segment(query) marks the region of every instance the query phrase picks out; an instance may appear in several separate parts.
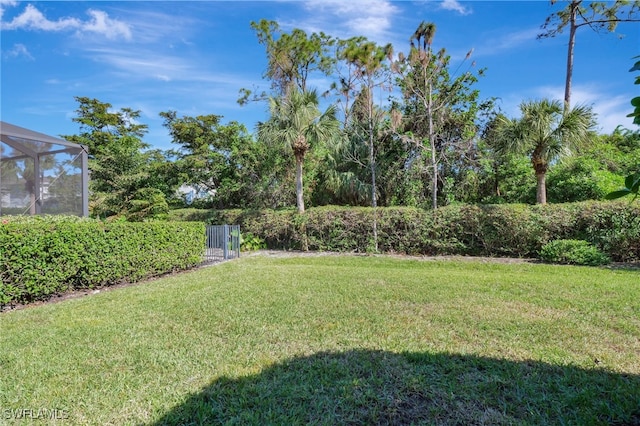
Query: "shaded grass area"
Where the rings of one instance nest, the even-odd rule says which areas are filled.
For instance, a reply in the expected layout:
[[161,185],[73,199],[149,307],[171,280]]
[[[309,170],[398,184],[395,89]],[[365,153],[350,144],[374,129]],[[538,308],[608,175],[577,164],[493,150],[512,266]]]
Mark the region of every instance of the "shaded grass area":
[[[65,424],[461,424],[640,424],[640,274],[636,271],[542,265],[443,261],[431,262],[380,257],[278,258],[252,257],[101,294],[0,314],[0,410],[57,408],[68,414]],[[4,415],[0,423],[25,423]]]
[[373,350],[351,350],[344,352],[323,352],[304,357],[297,357],[267,368],[258,374],[234,379],[224,377],[215,381],[162,418],[156,425],[195,424],[353,424],[376,425],[444,424],[448,425],[565,424],[587,425],[600,424],[637,424],[640,420],[640,413],[637,409],[639,380],[637,376],[582,369],[568,366],[555,366],[539,362],[518,362],[466,355],[419,353],[397,353]]

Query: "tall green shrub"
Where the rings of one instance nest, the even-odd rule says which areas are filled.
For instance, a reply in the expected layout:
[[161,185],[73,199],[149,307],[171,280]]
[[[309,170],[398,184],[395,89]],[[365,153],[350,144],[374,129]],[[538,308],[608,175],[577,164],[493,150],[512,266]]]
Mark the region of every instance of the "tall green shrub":
[[13,302],[24,302],[45,299],[51,295],[79,288],[94,288],[122,282],[134,282],[148,277],[191,267],[201,262],[204,246],[204,227],[203,223],[173,222],[153,222],[141,223],[119,222],[104,223],[96,220],[53,217],[35,217],[26,219],[1,219],[0,228],[0,306]]
[[[537,257],[541,248],[551,241],[559,239],[586,240],[602,250],[615,261],[640,261],[640,205],[621,202],[602,202],[588,201],[576,203],[537,205],[511,204],[489,205],[449,205],[434,211],[410,207],[396,207],[378,208],[378,223],[379,251],[389,253],[405,253],[419,255],[456,255]],[[229,223],[241,225],[242,231],[263,239],[270,249],[301,249],[301,229],[305,229],[310,250],[320,250],[350,252],[367,252],[372,240],[370,225],[373,212],[371,208],[326,206],[308,209],[302,217],[293,210],[228,211],[172,212],[173,217],[185,216],[191,219],[198,217],[219,219],[218,224]]]

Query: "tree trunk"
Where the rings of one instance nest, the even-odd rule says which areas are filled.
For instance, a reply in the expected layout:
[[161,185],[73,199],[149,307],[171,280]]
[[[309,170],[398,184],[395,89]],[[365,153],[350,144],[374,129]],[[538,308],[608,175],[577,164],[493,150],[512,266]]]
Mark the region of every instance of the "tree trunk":
[[547,203],[546,196],[546,172],[536,172],[537,185],[536,196],[536,202],[543,205]]
[[576,23],[577,15],[577,10],[581,0],[572,0],[570,7],[570,28],[568,48],[566,73],[565,90],[564,100],[565,110],[569,110],[570,104],[571,88],[573,68],[575,37],[577,27]]
[[372,186],[371,193],[372,198],[373,218],[372,230],[374,242],[374,249],[377,254],[378,250],[377,216],[376,174],[376,166],[374,144],[374,122],[373,124],[374,116],[373,99],[372,94],[373,84],[369,76],[367,85],[368,93],[368,105],[369,149],[369,159],[370,165]]
[[501,195],[499,178],[498,177],[499,167],[497,162],[494,162],[493,168],[494,178],[494,192],[497,197],[500,197]]
[[427,107],[429,140],[431,148],[432,188],[431,186],[432,204],[432,209],[437,209],[438,176],[437,153],[436,151],[433,119],[432,100],[432,91],[431,84],[429,84],[428,102]]
[[548,164],[545,159],[542,155],[543,147],[542,145],[538,145],[534,151],[532,155],[531,160],[532,165],[535,172],[537,182],[536,191],[536,203],[541,204],[546,204],[546,173],[548,170]]
[[[303,168],[304,154],[298,153],[295,154],[296,162],[296,196],[298,211],[299,214],[304,214],[305,210],[303,194]],[[306,222],[303,220],[299,230],[301,243],[301,247],[302,251],[308,251],[309,249]]]
[[436,154],[435,145],[432,141],[431,154],[432,178],[432,209],[437,209],[438,205],[437,201],[438,183],[438,166],[436,160]]
[[373,129],[370,129],[369,157],[370,155],[370,166],[372,179],[372,187],[371,194],[372,198],[373,218],[373,230],[374,248],[375,252],[378,252],[378,245],[377,222],[377,207],[376,184],[376,168],[375,155],[373,143],[374,143],[373,133]]
[[304,157],[298,153],[295,157],[296,159],[296,198],[297,202],[298,212],[302,214],[305,210],[303,194],[303,161]]

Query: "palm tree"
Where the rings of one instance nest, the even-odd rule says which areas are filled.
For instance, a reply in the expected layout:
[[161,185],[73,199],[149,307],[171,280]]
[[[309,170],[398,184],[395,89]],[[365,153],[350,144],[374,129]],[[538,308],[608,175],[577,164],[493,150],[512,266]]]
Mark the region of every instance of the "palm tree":
[[537,183],[536,201],[540,204],[546,204],[546,173],[550,164],[561,156],[569,154],[574,150],[586,143],[595,124],[595,116],[590,107],[580,106],[565,110],[561,101],[544,100],[525,102],[520,105],[522,115],[521,119],[508,119],[503,116],[499,118],[498,133],[496,144],[496,150],[498,154],[517,153],[525,153],[529,156],[536,175]]
[[298,212],[303,214],[305,210],[303,194],[303,167],[304,159],[309,149],[314,145],[323,141],[328,141],[339,135],[339,123],[336,117],[336,110],[334,106],[329,106],[325,112],[321,113],[318,106],[319,102],[316,91],[300,91],[296,89],[291,89],[283,97],[277,98],[273,97],[269,99],[270,109],[270,117],[268,121],[257,124],[258,139],[271,144],[282,144],[293,153],[296,165],[296,195]]

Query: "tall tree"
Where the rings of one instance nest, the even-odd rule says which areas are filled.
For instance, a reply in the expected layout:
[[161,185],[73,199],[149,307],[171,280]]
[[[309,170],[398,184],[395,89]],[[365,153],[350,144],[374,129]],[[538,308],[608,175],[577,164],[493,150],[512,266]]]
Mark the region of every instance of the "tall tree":
[[324,113],[320,111],[318,97],[315,91],[302,92],[293,88],[286,96],[270,98],[270,117],[268,121],[259,123],[257,127],[258,139],[269,144],[283,144],[286,149],[293,153],[296,169],[296,202],[299,213],[304,213],[305,209],[303,189],[303,166],[306,154],[313,145],[329,141],[339,136],[339,123],[335,115],[335,106],[329,106]]
[[214,115],[188,116],[178,117],[174,111],[159,113],[165,119],[164,123],[178,149],[170,151],[175,160],[173,164],[179,184],[186,184],[192,187],[216,195],[198,201],[208,207],[226,208],[267,207],[281,206],[280,202],[274,199],[276,191],[284,193],[278,185],[274,186],[283,170],[277,160],[281,152],[268,152],[268,147],[255,141],[242,124],[232,121],[226,124],[222,123],[222,116]]
[[499,154],[514,153],[526,153],[530,158],[536,177],[536,202],[540,204],[546,204],[546,174],[550,164],[560,156],[568,154],[582,145],[587,144],[595,125],[595,116],[590,107],[580,106],[565,110],[561,102],[544,99],[540,101],[525,102],[520,105],[522,115],[520,119],[508,119],[503,116],[499,117],[499,125],[495,148]]
[[[256,88],[252,90],[244,88],[240,90],[239,104],[243,105],[250,101],[269,101],[272,117],[265,123],[259,123],[258,128],[276,127],[273,121],[280,121],[280,117],[273,117],[273,111],[277,110],[281,112],[297,104],[301,94],[318,92],[309,87],[310,78],[329,75],[334,69],[335,58],[333,54],[334,39],[321,32],[308,34],[299,28],[285,33],[276,21],[263,20],[251,22],[251,27],[255,32],[259,43],[265,46],[267,61],[267,67],[262,77],[270,82],[270,91],[259,92]],[[286,173],[269,179],[269,185],[262,188],[268,193],[286,194],[284,198],[280,196],[272,204],[280,206],[289,199],[289,192],[281,186],[296,181],[296,203],[300,208],[304,203],[303,188],[311,187],[321,175],[328,176],[321,172],[316,156],[321,154],[315,148],[311,151],[315,154],[306,159],[309,148],[296,147],[294,151],[290,142],[284,140],[277,144],[273,143],[265,144],[266,139],[258,137],[258,145],[270,154],[268,160],[279,166],[283,166],[281,148],[286,147],[289,153],[293,151],[297,162],[295,178]],[[300,171],[303,161],[299,159],[307,160],[304,169],[305,182],[301,187],[302,177]],[[325,115],[319,112],[318,96],[314,94],[318,118]],[[335,116],[335,109],[331,107],[330,115]],[[301,127],[298,122],[294,127]],[[309,143],[310,148],[315,144]]]
[[79,104],[77,111],[77,116],[71,120],[80,125],[80,134],[67,136],[66,139],[88,146],[90,158],[94,158],[120,138],[129,137],[137,139],[137,145],[139,149],[146,149],[149,145],[141,140],[147,132],[147,125],[137,123],[141,112],[127,108],[123,108],[115,112],[111,104],[87,97],[74,97]]
[[[543,32],[538,35],[538,39],[554,37],[562,33],[565,28],[569,27],[569,38],[567,54],[567,62],[565,80],[565,93],[564,97],[565,107],[569,109],[570,103],[576,32],[579,28],[586,26],[597,32],[605,31],[613,32],[620,22],[636,22],[640,21],[637,16],[640,11],[640,0],[625,0],[586,2],[582,0],[567,0],[567,6],[562,10],[552,13],[541,27]],[[552,5],[558,2],[558,0],[551,0]]]
[[[432,46],[436,28],[434,23],[422,22],[411,37],[410,41],[411,47],[408,55],[400,54],[393,68],[398,74],[398,82],[403,96],[401,125],[399,131],[407,142],[417,148],[416,153],[425,159],[431,174],[431,204],[434,209],[438,207],[438,198],[441,164],[451,152],[471,143],[476,133],[477,126],[475,122],[479,109],[490,107],[490,103],[480,104],[478,100],[479,92],[470,88],[479,78],[469,70],[456,75],[462,64],[456,70],[450,71],[450,57],[444,48],[434,53]],[[470,59],[471,51],[465,58],[463,63]],[[484,70],[480,70],[477,75],[483,75]],[[471,63],[469,68],[475,64]]]
[[[271,89],[274,96],[283,96],[290,90],[295,89],[303,92],[307,91],[307,84],[309,76],[316,71],[326,75],[332,70],[334,59],[329,54],[330,47],[334,44],[334,40],[322,32],[309,35],[301,29],[294,29],[289,33],[284,33],[277,22],[263,19],[257,22],[252,21],[251,26],[256,33],[259,42],[265,46],[267,55],[267,68],[263,76],[271,82]],[[251,100],[261,100],[267,97],[266,93],[256,94],[251,89],[242,88],[238,102],[242,105]]]
[[[339,58],[346,62],[347,66],[353,69],[354,80],[359,83],[357,90],[357,101],[354,105],[355,114],[351,114],[351,121],[355,123],[344,123],[348,128],[364,130],[368,152],[368,161],[371,179],[371,204],[374,210],[373,230],[374,250],[378,251],[377,224],[377,197],[375,144],[380,132],[380,127],[384,117],[381,110],[376,107],[374,100],[374,91],[378,88],[390,87],[389,67],[385,63],[391,61],[393,50],[391,44],[380,46],[361,37],[356,37],[345,41],[339,51]],[[346,97],[351,89],[347,87],[346,92]],[[346,119],[350,118],[347,114]]]
[[[80,134],[65,136],[67,140],[89,146],[89,168],[91,172],[90,187],[90,205],[93,215],[104,217],[115,215],[123,215],[135,220],[140,219],[148,212],[153,215],[166,212],[168,208],[163,192],[149,185],[149,166],[152,156],[144,150],[149,146],[141,139],[147,133],[147,125],[137,123],[141,112],[124,107],[118,111],[114,111],[111,104],[86,97],[75,97],[79,104],[77,111],[78,116],[72,120],[80,124]],[[146,202],[146,208],[139,207]]]

